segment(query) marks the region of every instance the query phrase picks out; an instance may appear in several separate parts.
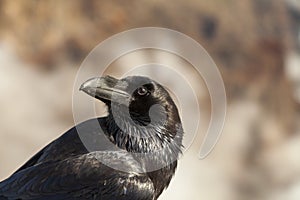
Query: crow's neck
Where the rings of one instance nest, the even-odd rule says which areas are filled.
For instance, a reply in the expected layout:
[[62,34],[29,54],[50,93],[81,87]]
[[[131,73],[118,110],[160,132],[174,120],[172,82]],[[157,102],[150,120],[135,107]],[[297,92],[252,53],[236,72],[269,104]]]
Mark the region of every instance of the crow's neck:
[[182,140],[183,132],[180,121],[171,119],[172,115],[167,115],[166,123],[149,123],[149,118],[145,115],[141,116],[135,115],[130,115],[131,119],[128,119],[127,116],[123,116],[121,111],[118,115],[113,115],[109,108],[109,114],[106,120],[108,132],[108,136],[112,142],[120,148],[132,153],[136,156],[140,156],[147,155],[141,160],[146,160],[145,165],[153,164],[155,169],[155,165],[159,166],[167,166],[173,162],[177,160],[182,148]]

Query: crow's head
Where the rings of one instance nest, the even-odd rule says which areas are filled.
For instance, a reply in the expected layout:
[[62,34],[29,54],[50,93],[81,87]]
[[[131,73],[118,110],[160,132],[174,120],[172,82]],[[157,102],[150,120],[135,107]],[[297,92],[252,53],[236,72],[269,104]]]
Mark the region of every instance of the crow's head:
[[138,76],[129,76],[119,80],[110,76],[91,78],[81,85],[81,90],[105,103],[108,107],[109,114],[108,118],[110,130],[109,130],[114,141],[119,146],[125,148],[129,151],[148,151],[157,148],[163,148],[165,144],[169,144],[174,143],[176,147],[180,149],[182,136],[183,133],[180,119],[176,105],[165,88],[156,82],[146,77]]

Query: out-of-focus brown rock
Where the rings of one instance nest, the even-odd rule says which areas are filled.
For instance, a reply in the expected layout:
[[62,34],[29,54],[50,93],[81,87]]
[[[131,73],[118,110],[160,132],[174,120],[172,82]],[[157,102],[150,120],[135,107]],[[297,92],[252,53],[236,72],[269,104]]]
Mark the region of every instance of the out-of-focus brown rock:
[[284,123],[288,124],[294,109],[290,91],[285,90],[289,87],[283,72],[285,54],[287,47],[291,44],[290,40],[289,23],[286,7],[283,1],[257,0],[246,0],[242,2],[212,1],[208,2],[203,0],[197,1],[190,0],[184,2],[179,0],[155,1],[142,1],[134,0],[129,3],[120,0],[108,1],[98,1],[94,0],[88,1],[77,0],[73,1],[8,1],[2,0],[0,8],[0,33],[3,38],[13,43],[22,58],[48,70],[56,67],[65,60],[73,61],[76,68],[93,47],[111,35],[131,28],[145,26],[161,26],[181,31],[191,36],[200,42],[208,51],[219,66],[225,81],[229,102],[237,96],[250,95],[277,112],[278,116],[283,116]]

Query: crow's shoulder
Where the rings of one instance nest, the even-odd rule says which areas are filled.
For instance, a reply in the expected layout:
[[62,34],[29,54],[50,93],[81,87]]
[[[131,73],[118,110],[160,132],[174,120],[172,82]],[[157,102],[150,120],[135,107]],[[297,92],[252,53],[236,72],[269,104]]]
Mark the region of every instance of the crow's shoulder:
[[[11,177],[0,183],[0,197],[11,199],[96,199],[143,199],[147,200],[153,199],[154,193],[154,187],[150,178],[145,174],[135,172],[141,170],[139,164],[127,153],[122,151],[118,152],[109,152],[102,151],[89,153],[69,158],[61,161],[49,162],[45,162],[29,167],[14,174]],[[117,165],[123,165],[127,171],[125,172],[114,169]],[[102,163],[107,163],[111,166],[107,166]]]
[[89,141],[102,141],[105,139],[107,139],[104,133],[106,130],[104,125],[104,118],[99,118],[95,119],[91,119],[81,123],[78,125],[73,127],[63,134],[58,138],[50,143],[37,153],[15,172],[16,173],[27,168],[43,162],[58,161],[66,159],[75,156],[82,155],[88,153],[88,151],[85,146],[82,142],[82,139]]

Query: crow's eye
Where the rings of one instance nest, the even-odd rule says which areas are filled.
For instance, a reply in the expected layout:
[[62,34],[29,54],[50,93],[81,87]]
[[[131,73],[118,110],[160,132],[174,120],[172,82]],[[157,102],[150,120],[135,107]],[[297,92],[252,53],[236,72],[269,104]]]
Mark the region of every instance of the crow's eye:
[[146,87],[143,86],[137,89],[137,91],[138,95],[143,96],[148,94],[149,92]]

